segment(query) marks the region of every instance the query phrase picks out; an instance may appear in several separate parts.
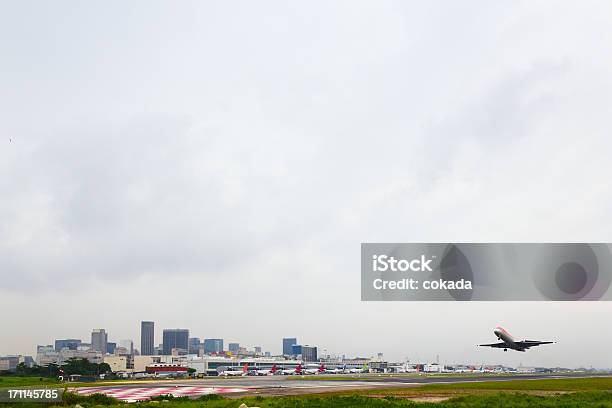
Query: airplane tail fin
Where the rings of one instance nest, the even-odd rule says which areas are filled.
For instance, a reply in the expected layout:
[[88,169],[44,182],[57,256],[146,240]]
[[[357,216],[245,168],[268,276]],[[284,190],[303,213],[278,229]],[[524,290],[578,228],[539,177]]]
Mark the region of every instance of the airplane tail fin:
[[276,364],[273,364],[273,365],[270,371],[273,374],[275,374],[277,370]]
[[301,374],[302,370],[302,368],[301,364],[298,364],[295,370],[296,374]]
[[248,371],[248,363],[245,363],[242,370],[243,373],[247,373]]

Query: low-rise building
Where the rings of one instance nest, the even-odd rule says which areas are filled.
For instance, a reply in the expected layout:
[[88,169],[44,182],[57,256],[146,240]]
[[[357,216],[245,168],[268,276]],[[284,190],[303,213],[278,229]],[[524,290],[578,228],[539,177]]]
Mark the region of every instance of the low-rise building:
[[61,364],[70,359],[79,358],[87,359],[89,361],[93,363],[102,363],[104,356],[102,353],[90,349],[84,350],[79,349],[75,350],[64,348],[60,351],[55,351],[55,347],[51,345],[37,346],[37,354],[36,361],[39,366],[46,366],[50,364]]
[[18,357],[14,356],[7,356],[5,357],[0,357],[0,371],[15,371],[16,368],[19,362],[19,361]]
[[34,359],[30,356],[16,355],[8,356],[0,357],[0,371],[15,371],[19,364],[24,364],[29,367],[32,367],[34,364]]
[[126,372],[128,369],[128,356],[117,356],[113,355],[111,356],[105,356],[102,361],[110,366],[112,372],[116,373],[117,372]]
[[149,356],[142,355],[138,356],[134,356],[133,365],[133,372],[146,372],[146,367],[160,361],[162,356]]
[[38,345],[37,350],[36,361],[38,365],[42,366],[46,366],[52,363],[57,363],[59,354],[55,349],[54,345]]
[[188,367],[194,369],[196,374],[215,375],[222,370],[231,369],[242,369],[246,363],[248,370],[271,369],[274,365],[279,369],[293,369],[299,364],[303,365],[303,361],[299,360],[289,360],[281,358],[267,358],[261,357],[243,358],[216,356],[207,356],[199,357],[191,355],[180,361],[175,361]]

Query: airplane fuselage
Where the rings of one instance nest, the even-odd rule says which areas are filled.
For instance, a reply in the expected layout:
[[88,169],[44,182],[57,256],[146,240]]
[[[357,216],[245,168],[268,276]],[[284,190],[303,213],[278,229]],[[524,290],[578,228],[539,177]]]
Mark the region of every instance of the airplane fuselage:
[[236,371],[229,370],[222,372],[218,375],[223,376],[244,376],[248,373],[241,371]]
[[518,351],[525,351],[525,349],[518,346],[515,341],[514,337],[504,329],[501,327],[496,327],[493,332],[497,337],[500,340],[505,343],[507,347],[503,349],[505,350],[510,349]]

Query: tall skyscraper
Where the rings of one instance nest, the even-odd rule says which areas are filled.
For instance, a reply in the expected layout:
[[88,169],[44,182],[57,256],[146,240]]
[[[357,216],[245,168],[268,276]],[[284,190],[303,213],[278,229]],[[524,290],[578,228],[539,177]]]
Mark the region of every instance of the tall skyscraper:
[[297,345],[297,344],[292,346],[292,353],[290,353],[294,356],[297,356],[302,355],[302,345]]
[[171,355],[173,349],[180,349],[188,352],[189,329],[163,329],[163,355]]
[[307,346],[305,345],[301,347],[303,361],[307,362],[310,361],[310,362],[317,361],[318,358],[317,353],[317,347],[313,346]]
[[204,352],[207,353],[219,353],[223,352],[223,339],[205,339],[204,342]]
[[154,322],[150,321],[141,321],[141,347],[140,351],[141,355],[155,355],[154,348]]
[[228,346],[228,350],[233,353],[237,353],[238,352],[240,347],[239,343],[229,343]]
[[198,354],[198,352],[200,344],[200,338],[196,337],[192,337],[194,338],[189,338],[188,349],[188,353],[191,354]]
[[283,351],[283,355],[285,355],[289,356],[293,354],[292,351],[292,346],[297,344],[297,339],[295,338],[283,338],[283,345],[282,349]]
[[93,329],[91,337],[91,348],[96,351],[100,352],[104,354],[107,352],[107,344],[108,336],[104,329]]

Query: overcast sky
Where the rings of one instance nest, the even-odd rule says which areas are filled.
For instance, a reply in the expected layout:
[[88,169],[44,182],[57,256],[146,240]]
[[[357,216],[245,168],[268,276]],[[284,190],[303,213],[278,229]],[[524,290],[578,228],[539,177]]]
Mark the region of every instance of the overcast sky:
[[[608,1],[314,2],[3,1],[0,6],[0,163],[0,354],[35,354],[35,346],[71,336],[89,341],[92,328],[106,328],[111,341],[132,337],[139,347],[140,320],[155,320],[158,344],[162,328],[189,327],[192,336],[219,337],[279,353],[284,335],[338,354],[369,356],[384,351],[386,358],[459,362],[612,367],[612,302],[456,303],[360,302],[360,242],[577,242],[610,241],[612,98],[612,5]],[[476,348],[475,344],[495,340],[491,331],[498,323],[519,337],[560,341],[523,354]]]

